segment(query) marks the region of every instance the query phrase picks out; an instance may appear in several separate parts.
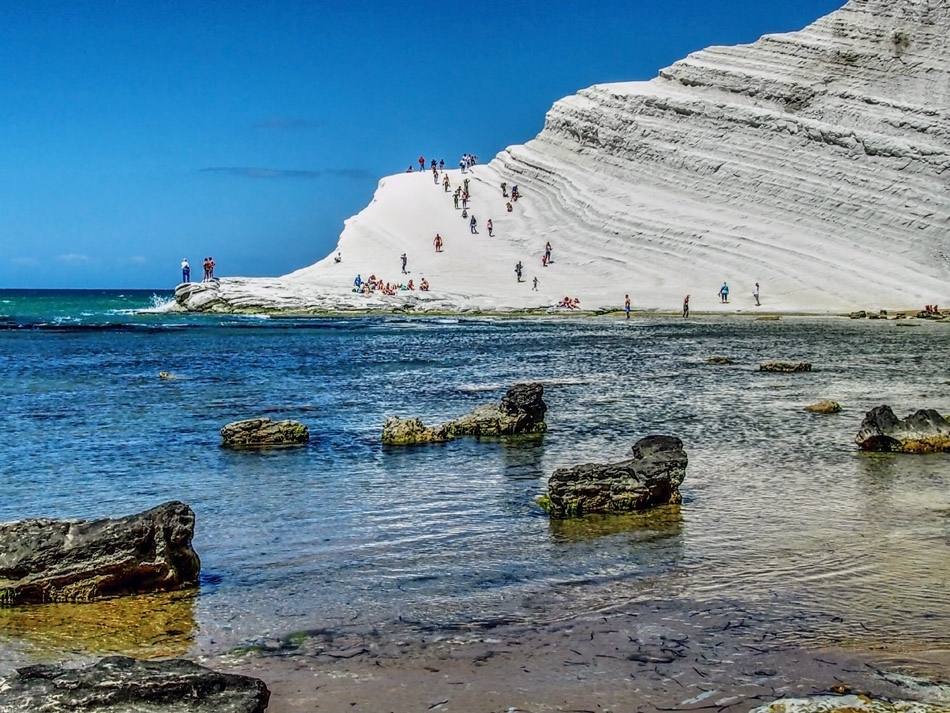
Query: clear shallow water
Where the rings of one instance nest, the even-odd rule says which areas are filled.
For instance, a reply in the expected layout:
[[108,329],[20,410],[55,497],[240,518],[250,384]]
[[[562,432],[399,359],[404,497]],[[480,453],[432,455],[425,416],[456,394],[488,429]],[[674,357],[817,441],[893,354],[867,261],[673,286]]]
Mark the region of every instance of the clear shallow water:
[[[748,319],[537,320],[361,318],[276,319],[136,314],[155,301],[150,293],[136,293],[118,308],[116,294],[72,295],[59,323],[53,321],[55,294],[43,306],[24,297],[18,314],[0,291],[0,402],[5,436],[0,445],[0,519],[119,516],[179,498],[194,507],[204,580],[199,594],[95,605],[0,610],[0,649],[8,666],[30,659],[112,650],[146,653],[222,652],[236,645],[307,629],[357,626],[393,637],[412,631],[447,631],[495,622],[556,620],[640,598],[679,598],[693,606],[726,599],[767,610],[787,640],[916,646],[950,644],[950,457],[873,456],[856,452],[851,440],[866,409],[887,402],[900,414],[922,406],[950,412],[947,325],[795,318],[762,323]],[[690,458],[682,505],[643,516],[553,523],[533,504],[554,467],[624,457],[637,438],[657,431],[682,437]],[[382,424],[389,413],[441,422],[501,396],[508,385],[525,379],[544,382],[549,431],[543,439],[457,442],[423,448],[389,449],[378,444]],[[307,448],[259,453],[220,450],[218,431],[228,421],[260,415],[298,419],[309,425],[314,440]],[[757,362],[771,358],[807,359],[816,365],[812,374],[758,374]],[[807,414],[804,405],[826,398],[841,401],[846,411],[830,416]],[[707,366],[709,356],[730,356],[736,366]],[[179,378],[159,381],[158,371],[171,371]]]

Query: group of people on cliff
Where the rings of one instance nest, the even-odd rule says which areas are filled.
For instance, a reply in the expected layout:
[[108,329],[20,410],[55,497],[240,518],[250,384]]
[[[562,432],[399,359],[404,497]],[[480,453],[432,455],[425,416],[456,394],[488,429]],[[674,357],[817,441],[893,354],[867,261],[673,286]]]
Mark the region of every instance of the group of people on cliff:
[[[203,261],[203,282],[212,281],[216,279],[214,275],[215,262],[213,257],[208,256]],[[183,258],[181,264],[182,282],[187,283],[191,282],[191,268],[187,258]]]
[[[391,296],[396,295],[398,291],[413,291],[417,289],[414,280],[410,279],[405,283],[395,283],[385,282],[374,274],[365,280],[362,279],[360,273],[355,277],[352,291],[364,294],[372,294],[377,292]],[[418,289],[421,291],[429,291],[429,283],[425,278],[421,278]]]

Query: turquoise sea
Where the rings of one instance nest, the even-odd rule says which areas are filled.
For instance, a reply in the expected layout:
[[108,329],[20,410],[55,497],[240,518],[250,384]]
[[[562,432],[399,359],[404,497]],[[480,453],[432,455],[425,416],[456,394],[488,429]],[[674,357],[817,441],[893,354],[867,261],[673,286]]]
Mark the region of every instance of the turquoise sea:
[[[100,604],[0,609],[0,673],[28,661],[79,658],[115,650],[139,654],[216,654],[297,631],[325,627],[370,630],[383,637],[559,620],[639,598],[675,600],[687,608],[706,602],[732,602],[766,611],[788,641],[866,647],[884,644],[912,647],[950,646],[950,455],[886,456],[857,453],[852,440],[866,409],[888,402],[900,416],[922,406],[950,412],[948,325],[797,317],[761,322],[747,317],[534,319],[365,317],[318,318],[182,315],[161,312],[169,293],[0,291],[0,520],[121,516],[177,498],[197,511],[195,547],[203,561],[200,592]],[[625,458],[634,441],[653,432],[681,437],[690,458],[682,505],[641,516],[552,523],[534,503],[555,467]],[[419,448],[384,448],[378,440],[386,415],[418,416],[437,423],[499,398],[510,384],[541,380],[549,408],[547,435],[533,439],[467,440]],[[302,420],[313,434],[309,447],[258,453],[223,451],[217,431],[229,421],[261,415]],[[811,374],[759,374],[758,362],[773,358],[812,361]],[[831,417],[806,413],[802,407],[823,398],[841,401],[845,411]],[[712,356],[730,357],[735,365],[709,366]]]

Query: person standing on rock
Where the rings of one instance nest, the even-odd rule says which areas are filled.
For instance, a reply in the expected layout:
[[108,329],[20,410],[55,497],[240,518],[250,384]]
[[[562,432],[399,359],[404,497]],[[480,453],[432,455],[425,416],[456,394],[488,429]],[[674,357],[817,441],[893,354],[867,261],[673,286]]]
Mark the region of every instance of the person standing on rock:
[[722,304],[728,303],[729,288],[727,283],[725,281],[719,291],[720,300]]
[[493,237],[493,224],[491,219],[489,218],[487,222],[486,221],[486,226],[488,233],[489,237]]
[[438,253],[442,251],[442,247],[443,243],[441,236],[437,233],[433,241],[435,247],[435,251]]
[[420,167],[420,172],[424,171],[425,169],[425,160],[423,156],[419,156],[418,162]]
[[401,260],[401,264],[402,272],[403,274],[407,274],[406,268],[407,264],[407,257],[406,253],[403,253],[400,258]]
[[523,266],[521,261],[519,260],[516,264],[515,268],[515,272],[517,277],[517,282],[522,282],[522,278]]
[[440,159],[439,164],[439,168],[440,172],[444,172],[444,159]]
[[450,188],[450,181],[448,176],[449,175],[444,173],[443,176],[443,182],[444,192],[448,192]]
[[754,298],[757,306],[761,306],[760,299],[759,300],[760,292],[760,287],[758,282],[756,282],[753,293]]
[[533,276],[533,285],[532,289],[533,291],[537,291],[539,281],[537,276]]
[[181,262],[182,278],[182,282],[186,283],[190,282],[190,265],[185,257]]
[[626,319],[629,319],[631,306],[631,301],[628,293],[625,296],[624,308]]
[[477,224],[476,218],[473,214],[470,220],[470,230],[472,234],[478,234],[477,229],[476,230]]
[[689,305],[690,295],[686,295],[683,302],[683,308],[682,306],[683,311],[682,315],[685,319],[689,317]]
[[546,242],[545,251],[546,263],[549,264],[552,262],[552,247],[550,241]]

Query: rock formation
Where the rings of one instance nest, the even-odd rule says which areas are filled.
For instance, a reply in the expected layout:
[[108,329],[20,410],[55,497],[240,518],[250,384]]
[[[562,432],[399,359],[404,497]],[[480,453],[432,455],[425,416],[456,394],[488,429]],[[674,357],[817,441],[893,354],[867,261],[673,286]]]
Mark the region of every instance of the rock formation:
[[[544,306],[541,297],[508,278],[515,261],[529,258],[524,245],[541,245],[553,234],[565,236],[555,244],[557,270],[545,272],[546,290],[579,296],[586,309],[616,307],[616,284],[638,284],[638,308],[674,310],[691,291],[694,311],[752,309],[752,281],[762,282],[762,305],[771,311],[837,312],[946,303],[950,255],[946,185],[950,155],[950,5],[942,0],[852,0],[799,32],[767,35],[748,45],[708,47],[677,62],[649,81],[595,85],[556,102],[546,115],[543,131],[525,145],[511,146],[471,174],[471,192],[481,201],[495,197],[495,230],[490,259],[469,260],[467,253],[431,250],[431,235],[458,222],[450,203],[424,176],[400,175],[383,178],[370,206],[348,221],[337,246],[319,263],[279,279],[230,279],[179,286],[175,299],[187,309],[225,311],[284,309],[383,309],[398,304],[421,309],[518,309]],[[404,292],[393,299],[352,294],[354,273],[391,275],[393,255],[406,250],[417,256],[414,270],[428,278],[432,293]],[[507,214],[497,186],[518,184],[523,198]],[[724,279],[734,286],[732,304],[720,305],[714,294]],[[346,256],[345,269],[332,260],[338,250]]]
[[823,414],[829,414],[841,412],[841,407],[839,403],[834,401],[827,400],[808,405],[804,409],[809,412]]
[[275,422],[268,418],[259,418],[239,421],[230,423],[223,427],[220,432],[223,440],[222,445],[229,448],[238,449],[264,448],[299,445],[308,443],[310,438],[308,427],[295,420],[287,420]]
[[555,470],[549,480],[547,493],[538,503],[554,518],[574,517],[589,513],[617,513],[643,509],[658,505],[681,503],[679,487],[685,476],[688,459],[679,438],[661,435],[652,435],[642,439],[633,446],[633,458],[612,464],[586,464]]
[[191,545],[196,518],[191,508],[181,502],[169,502],[144,512],[118,519],[86,520],[28,520],[0,525],[0,605],[87,601],[120,595],[177,590],[197,586],[200,568],[199,559]]
[[950,423],[940,414],[933,409],[920,410],[902,420],[897,418],[889,406],[884,405],[871,409],[866,415],[855,438],[856,442],[862,450],[916,453],[950,451]]
[[94,665],[79,669],[68,669],[58,665],[35,665],[19,669],[12,676],[0,680],[0,709],[6,713],[72,713],[79,711],[102,713],[128,713],[132,711],[172,713],[265,713],[270,695],[265,684],[257,678],[219,673],[186,660],[143,661],[121,656],[106,657]]
[[766,361],[759,364],[759,370],[764,372],[790,373],[811,371],[812,367],[811,363],[807,362],[773,361]]
[[447,441],[459,436],[486,436],[491,437],[543,433],[546,429],[544,418],[547,408],[543,400],[543,386],[539,383],[520,383],[510,388],[499,403],[480,406],[470,413],[436,427],[426,427],[419,418],[402,419],[394,416],[389,417],[383,426],[382,443],[389,445],[404,445]]

